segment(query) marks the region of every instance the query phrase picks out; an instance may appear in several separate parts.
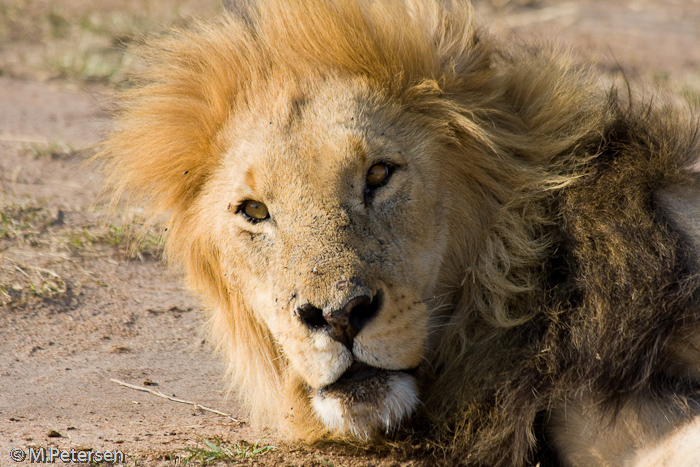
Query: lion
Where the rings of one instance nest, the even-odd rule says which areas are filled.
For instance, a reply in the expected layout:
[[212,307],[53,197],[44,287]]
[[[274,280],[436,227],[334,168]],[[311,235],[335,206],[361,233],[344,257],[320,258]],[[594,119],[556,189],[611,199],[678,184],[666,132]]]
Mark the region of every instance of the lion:
[[114,129],[99,153],[117,200],[125,193],[163,222],[167,260],[182,267],[188,284],[210,310],[209,332],[228,364],[228,380],[255,420],[297,440],[344,439],[371,440],[419,432],[446,449],[446,463],[483,466],[566,465],[695,465],[700,446],[700,330],[699,182],[692,168],[700,151],[696,114],[688,107],[660,97],[653,103],[602,86],[595,73],[547,45],[502,42],[477,26],[467,0],[263,0],[239,3],[215,22],[198,24],[145,42],[138,51],[144,63],[132,86],[121,93]]

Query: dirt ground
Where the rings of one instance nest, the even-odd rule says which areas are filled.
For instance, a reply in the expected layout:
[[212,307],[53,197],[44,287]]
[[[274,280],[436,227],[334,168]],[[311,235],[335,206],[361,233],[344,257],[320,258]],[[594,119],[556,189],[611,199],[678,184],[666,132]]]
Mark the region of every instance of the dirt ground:
[[[214,17],[220,10],[215,0],[62,0],[3,0],[0,4],[0,330],[0,466],[20,465],[10,458],[11,449],[50,448],[123,452],[126,466],[198,465],[209,461],[253,465],[354,466],[404,466],[433,464],[433,460],[398,450],[365,450],[359,447],[332,445],[310,447],[286,443],[264,428],[252,427],[234,397],[226,398],[221,365],[201,332],[205,313],[183,287],[179,276],[163,266],[156,227],[150,229],[138,246],[129,241],[140,228],[139,210],[119,210],[115,216],[107,217],[107,200],[100,193],[102,176],[84,162],[110,125],[110,98],[133,62],[123,46],[139,34],[157,32],[169,24],[185,23],[193,17]],[[581,62],[590,62],[612,78],[620,75],[677,93],[700,104],[700,0],[591,0],[575,2],[524,0],[479,0],[476,5],[482,21],[496,33],[522,40],[553,40],[574,49]],[[181,403],[119,384],[116,380],[199,405]],[[215,409],[231,415],[217,415],[199,406]]]

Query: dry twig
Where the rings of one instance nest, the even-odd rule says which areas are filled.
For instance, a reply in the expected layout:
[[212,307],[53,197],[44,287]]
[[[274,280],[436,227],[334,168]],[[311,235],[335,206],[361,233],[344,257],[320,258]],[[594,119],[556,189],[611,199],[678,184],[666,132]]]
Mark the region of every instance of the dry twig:
[[143,392],[147,392],[159,397],[167,399],[171,401],[192,405],[196,408],[229,418],[235,422],[240,422],[230,414],[225,413],[220,411],[203,406],[197,403],[192,401],[188,401],[168,396],[162,392],[135,385],[134,385],[110,378],[110,381],[129,388]]

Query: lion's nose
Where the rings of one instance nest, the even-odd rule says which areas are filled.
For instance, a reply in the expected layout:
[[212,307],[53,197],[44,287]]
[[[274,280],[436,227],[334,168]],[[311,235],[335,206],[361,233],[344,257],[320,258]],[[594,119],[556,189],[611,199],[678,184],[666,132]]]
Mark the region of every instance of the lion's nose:
[[328,309],[322,310],[310,304],[306,304],[297,308],[297,313],[302,323],[310,329],[316,331],[325,330],[329,332],[332,338],[352,349],[354,339],[360,331],[377,313],[381,305],[381,297],[379,293],[373,299],[365,295],[355,297],[350,300],[342,307],[338,309]]

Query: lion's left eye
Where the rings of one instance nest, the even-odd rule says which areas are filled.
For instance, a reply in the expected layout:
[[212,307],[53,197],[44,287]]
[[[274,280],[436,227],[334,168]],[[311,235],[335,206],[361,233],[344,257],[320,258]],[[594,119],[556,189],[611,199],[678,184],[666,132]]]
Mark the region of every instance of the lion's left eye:
[[378,188],[384,186],[389,180],[393,171],[393,167],[391,165],[384,163],[380,163],[372,166],[369,170],[366,178],[367,182],[367,186],[370,190]]

